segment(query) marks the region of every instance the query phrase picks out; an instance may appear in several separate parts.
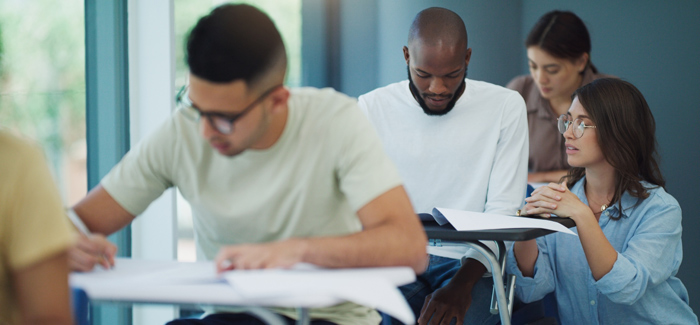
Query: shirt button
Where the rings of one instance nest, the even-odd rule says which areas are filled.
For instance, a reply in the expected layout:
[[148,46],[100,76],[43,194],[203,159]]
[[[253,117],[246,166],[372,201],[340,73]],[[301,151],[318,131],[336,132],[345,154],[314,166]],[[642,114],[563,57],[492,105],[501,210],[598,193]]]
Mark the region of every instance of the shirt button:
[[596,304],[595,300],[591,300],[590,303],[591,305],[595,305]]

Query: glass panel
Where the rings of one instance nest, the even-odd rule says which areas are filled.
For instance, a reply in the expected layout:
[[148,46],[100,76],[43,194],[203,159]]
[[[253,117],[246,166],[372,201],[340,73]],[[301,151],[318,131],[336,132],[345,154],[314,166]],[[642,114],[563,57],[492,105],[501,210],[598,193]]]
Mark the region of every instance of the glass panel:
[[[261,9],[271,17],[280,32],[285,43],[288,56],[288,69],[286,85],[293,87],[300,86],[301,80],[301,0],[250,0],[248,1],[234,1],[234,3],[248,3]],[[174,15],[176,70],[175,91],[185,84],[188,71],[185,60],[185,38],[190,30],[201,16],[207,14],[210,10],[219,5],[231,1],[211,0],[192,1],[188,0],[175,0]],[[178,217],[178,261],[195,261],[195,255],[190,205],[179,194],[177,203]]]
[[59,4],[52,0],[1,0],[0,5],[0,126],[22,133],[38,142],[44,149],[66,204],[72,205],[85,196],[87,188],[85,126],[85,93],[84,0],[62,0]]

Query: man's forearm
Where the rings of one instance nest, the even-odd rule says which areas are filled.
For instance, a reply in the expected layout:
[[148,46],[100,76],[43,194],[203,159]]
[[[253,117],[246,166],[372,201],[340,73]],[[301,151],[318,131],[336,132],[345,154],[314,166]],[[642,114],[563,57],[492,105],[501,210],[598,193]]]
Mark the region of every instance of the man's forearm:
[[88,193],[86,197],[76,204],[73,209],[90,232],[109,235],[128,225],[135,217],[126,210],[100,185],[98,185]]
[[455,275],[450,281],[455,285],[462,287],[470,291],[474,284],[480,280],[486,272],[486,267],[480,262],[474,259],[468,258],[460,268]]
[[370,229],[366,229],[358,233],[340,237],[327,237],[303,239],[306,248],[303,257],[303,261],[327,267],[360,267],[383,266],[410,266],[418,273],[424,272],[426,264],[426,237],[415,217],[415,222],[396,223],[383,225]]

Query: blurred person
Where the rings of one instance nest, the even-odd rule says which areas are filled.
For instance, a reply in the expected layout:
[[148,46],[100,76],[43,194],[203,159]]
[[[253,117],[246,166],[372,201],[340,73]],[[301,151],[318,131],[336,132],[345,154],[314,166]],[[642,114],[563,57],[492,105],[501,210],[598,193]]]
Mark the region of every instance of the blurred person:
[[567,162],[563,138],[558,135],[556,117],[566,113],[571,104],[571,94],[578,88],[596,79],[607,76],[600,74],[591,61],[591,41],[587,28],[581,19],[572,12],[555,10],[543,15],[532,28],[525,42],[530,74],[517,77],[508,83],[506,87],[518,91],[526,101],[529,133],[528,183],[556,182],[571,168]]
[[74,243],[74,234],[67,220],[59,193],[41,150],[26,140],[13,135],[7,130],[0,128],[0,169],[2,173],[0,180],[0,324],[72,324],[68,278],[68,247]]

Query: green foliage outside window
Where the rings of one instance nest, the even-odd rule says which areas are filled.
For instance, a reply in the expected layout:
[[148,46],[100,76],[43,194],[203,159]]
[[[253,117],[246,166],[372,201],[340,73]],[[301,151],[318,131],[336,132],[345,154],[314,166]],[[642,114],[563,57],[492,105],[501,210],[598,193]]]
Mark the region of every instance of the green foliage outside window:
[[59,2],[51,0],[33,0],[29,1],[0,1],[0,126],[18,131],[40,143],[44,148],[59,182],[63,183],[64,162],[69,159],[70,152],[73,148],[81,147],[85,137],[85,110],[84,5],[82,0],[63,0]]
[[211,0],[205,1],[175,0],[175,33],[176,77],[175,85],[178,88],[186,83],[187,68],[184,56],[185,50],[185,39],[192,27],[196,24],[197,20],[219,5],[226,3],[248,3],[260,9],[269,15],[276,25],[281,34],[286,47],[288,58],[288,70],[286,84],[293,87],[301,84],[301,0],[261,0],[231,1]]

